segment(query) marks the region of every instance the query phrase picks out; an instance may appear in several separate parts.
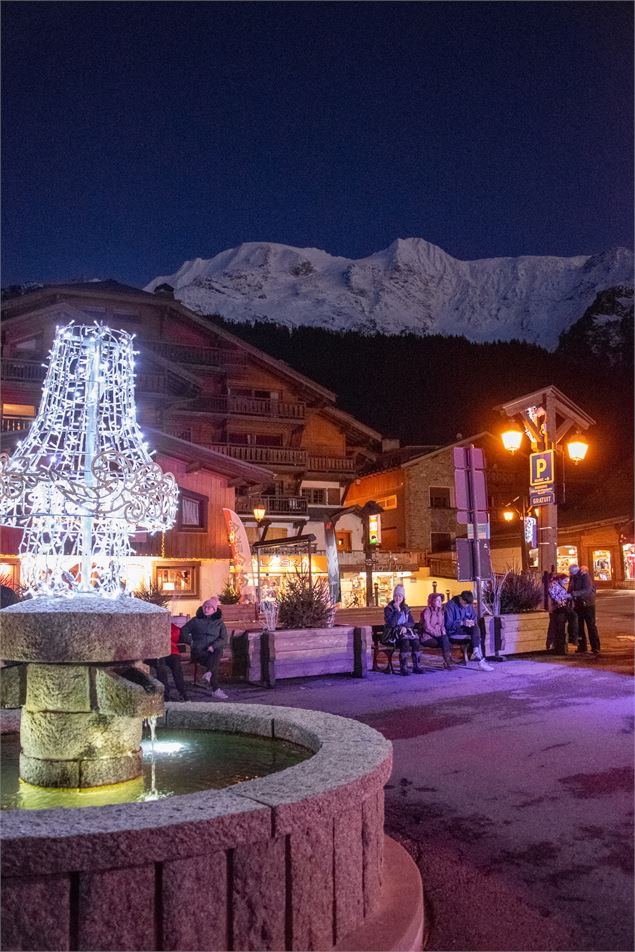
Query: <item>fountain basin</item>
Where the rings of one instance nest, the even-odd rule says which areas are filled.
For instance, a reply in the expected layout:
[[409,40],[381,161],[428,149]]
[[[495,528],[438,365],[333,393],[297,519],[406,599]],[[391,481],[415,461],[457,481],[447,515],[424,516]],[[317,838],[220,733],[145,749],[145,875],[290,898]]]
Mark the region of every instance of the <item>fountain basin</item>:
[[331,949],[372,918],[381,901],[383,868],[383,787],[391,770],[391,745],[379,733],[355,721],[322,713],[255,705],[168,704],[166,726],[177,729],[218,730],[280,738],[314,750],[312,758],[284,771],[217,791],[209,791],[152,802],[81,810],[11,811],[2,818],[2,949],[246,949]]

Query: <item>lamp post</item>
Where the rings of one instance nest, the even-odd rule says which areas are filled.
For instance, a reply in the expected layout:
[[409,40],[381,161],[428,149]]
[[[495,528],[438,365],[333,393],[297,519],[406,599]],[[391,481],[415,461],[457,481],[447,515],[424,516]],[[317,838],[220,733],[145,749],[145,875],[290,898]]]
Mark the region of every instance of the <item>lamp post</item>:
[[[503,511],[502,516],[505,522],[511,523],[517,518],[519,519],[520,529],[521,565],[522,571],[525,572],[529,570],[529,548],[527,536],[527,521],[532,510],[528,508],[526,496],[517,496],[506,505]],[[514,504],[519,503],[520,509]]]
[[[562,392],[552,385],[515,399],[499,407],[500,412],[521,423],[507,428],[501,436],[505,447],[512,455],[520,448],[524,435],[528,436],[532,451],[532,461],[530,465],[530,504],[536,508],[539,516],[538,531],[539,565],[543,575],[557,565],[557,549],[558,527],[556,473],[551,471],[550,478],[540,486],[539,474],[549,471],[549,464],[559,456],[563,459],[561,444],[574,426],[577,430],[575,438],[569,440],[569,457],[577,464],[585,457],[588,445],[579,432],[596,422]],[[545,454],[533,466],[533,454]]]

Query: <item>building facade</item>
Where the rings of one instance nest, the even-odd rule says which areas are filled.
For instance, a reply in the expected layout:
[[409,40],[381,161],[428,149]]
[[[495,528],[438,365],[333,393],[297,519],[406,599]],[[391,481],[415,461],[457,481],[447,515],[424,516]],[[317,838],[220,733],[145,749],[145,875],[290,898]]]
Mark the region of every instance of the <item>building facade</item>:
[[[338,508],[358,468],[381,451],[381,435],[337,408],[335,394],[228,332],[211,318],[199,316],[173,299],[167,287],[153,294],[108,281],[45,287],[5,300],[2,309],[2,413],[0,423],[7,451],[15,436],[29,427],[36,414],[49,351],[57,324],[99,322],[137,335],[136,395],[138,420],[151,437],[162,467],[174,472],[182,492],[178,525],[160,540],[137,540],[138,556],[173,563],[202,560],[220,562],[226,576],[229,554],[222,508],[234,509],[244,521],[251,543],[265,536],[269,541],[304,534],[315,535],[316,569],[327,571],[318,554],[324,551],[324,518]],[[360,545],[361,525],[355,516],[344,516],[338,524],[338,540],[344,550]],[[207,578],[204,595],[219,589],[220,568]],[[14,539],[2,543],[2,556],[10,556]],[[256,521],[254,509],[264,509],[264,516]],[[278,575],[293,564],[286,561]]]

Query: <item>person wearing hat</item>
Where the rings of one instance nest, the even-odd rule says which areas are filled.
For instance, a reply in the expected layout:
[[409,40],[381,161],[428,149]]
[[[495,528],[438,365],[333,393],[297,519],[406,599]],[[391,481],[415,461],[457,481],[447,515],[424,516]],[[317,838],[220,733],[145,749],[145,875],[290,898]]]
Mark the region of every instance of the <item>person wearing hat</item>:
[[565,632],[567,621],[571,612],[572,600],[566,589],[565,580],[569,577],[564,573],[555,572],[551,574],[548,586],[549,604],[549,619],[546,648],[559,655],[567,655],[567,649]]
[[420,645],[431,645],[442,650],[445,668],[451,670],[454,666],[451,654],[451,645],[445,627],[445,620],[443,608],[444,595],[437,592],[428,594],[427,607],[422,611],[420,622]]
[[577,653],[587,654],[587,638],[586,629],[588,629],[588,636],[592,653],[596,658],[600,653],[600,640],[595,618],[595,603],[596,595],[595,588],[587,566],[580,567],[573,562],[569,567],[569,580],[568,591],[573,599],[573,606],[577,615],[579,639]]
[[479,668],[485,671],[493,671],[493,667],[489,665],[483,656],[481,646],[481,639],[477,616],[473,608],[474,596],[471,591],[466,590],[450,599],[445,608],[445,628],[450,641],[454,638],[470,638],[472,647],[471,660],[478,662]]

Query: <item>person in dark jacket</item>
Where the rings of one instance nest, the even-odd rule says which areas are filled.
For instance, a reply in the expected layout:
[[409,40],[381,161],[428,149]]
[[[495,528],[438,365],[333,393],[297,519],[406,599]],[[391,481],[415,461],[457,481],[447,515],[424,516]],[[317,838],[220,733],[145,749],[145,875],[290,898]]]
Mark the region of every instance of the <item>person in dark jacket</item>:
[[569,566],[570,579],[569,577],[568,593],[573,597],[573,604],[578,620],[578,644],[577,653],[583,654],[587,653],[587,628],[591,650],[594,656],[600,656],[600,639],[596,624],[596,610],[595,606],[596,596],[595,588],[587,566],[580,567],[574,563]]
[[416,674],[424,673],[420,665],[421,656],[419,650],[419,641],[414,629],[414,620],[410,609],[406,603],[404,586],[400,584],[395,587],[392,600],[384,607],[384,635],[382,640],[387,644],[394,644],[400,651],[400,673],[405,676],[410,674],[408,667],[408,657],[412,655],[412,672]]
[[478,662],[479,668],[485,671],[493,671],[493,667],[483,657],[481,646],[481,639],[477,616],[473,608],[474,596],[471,591],[466,590],[450,599],[445,608],[445,628],[450,641],[454,638],[470,638],[472,649],[471,660]]
[[568,576],[564,573],[552,573],[548,587],[549,601],[549,619],[546,648],[555,654],[562,655],[567,655],[566,625],[572,610],[572,597],[568,594],[565,582]]
[[204,602],[194,618],[185,624],[180,631],[182,641],[192,645],[192,659],[206,668],[203,678],[208,684],[213,697],[218,700],[226,700],[227,694],[218,686],[218,672],[223,649],[228,641],[227,629],[222,619],[219,598],[213,597]]

